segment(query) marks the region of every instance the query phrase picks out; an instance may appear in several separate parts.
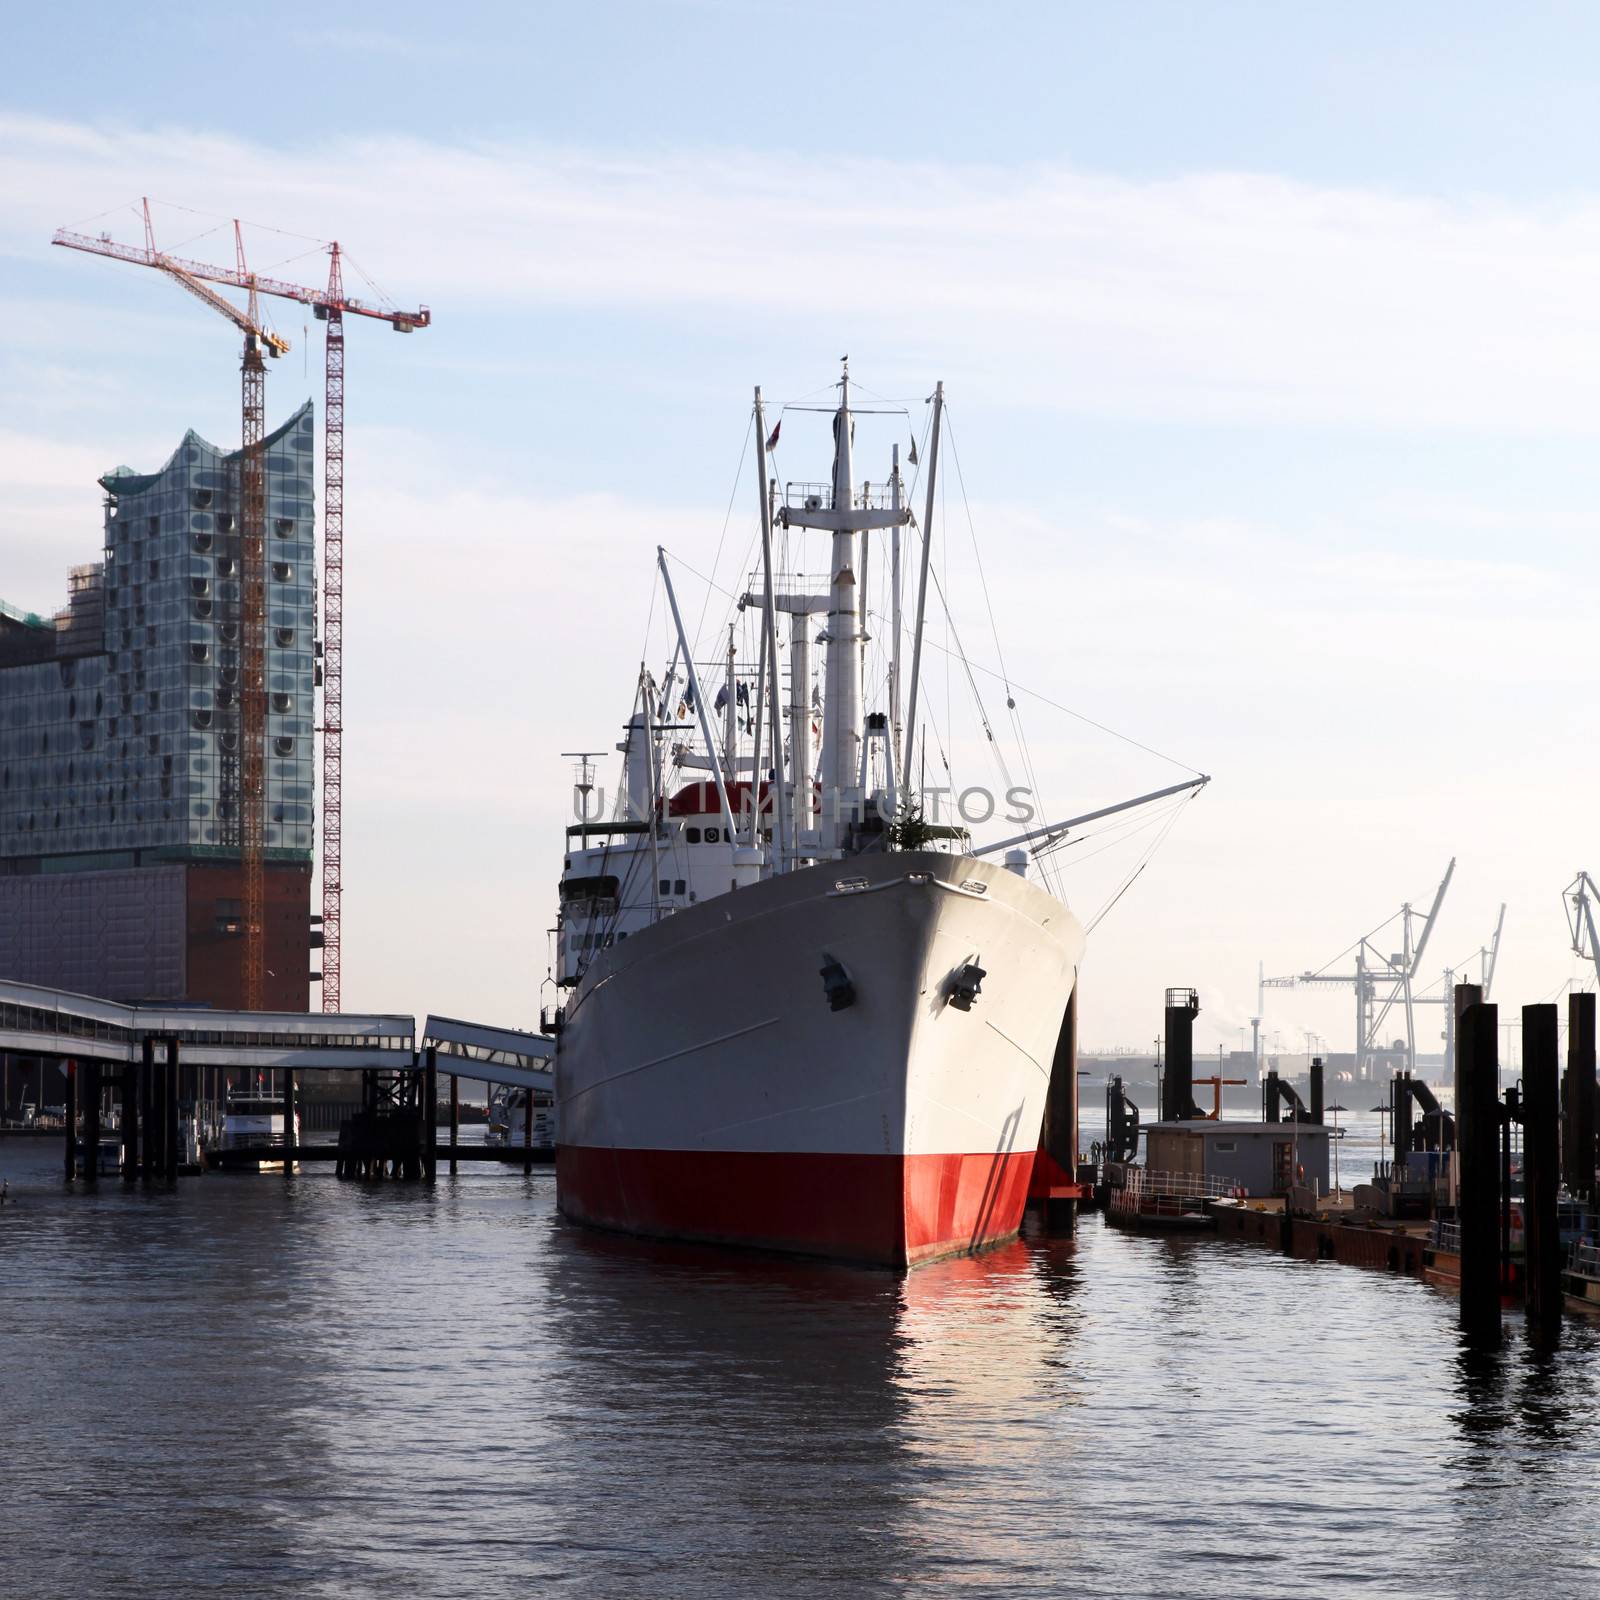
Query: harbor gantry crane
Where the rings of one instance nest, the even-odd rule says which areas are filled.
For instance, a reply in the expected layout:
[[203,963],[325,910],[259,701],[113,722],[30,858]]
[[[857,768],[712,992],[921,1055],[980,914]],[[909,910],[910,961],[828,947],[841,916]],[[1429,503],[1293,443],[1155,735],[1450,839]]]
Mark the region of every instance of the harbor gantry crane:
[[[244,885],[243,1002],[246,1009],[263,1010],[265,998],[264,895],[266,680],[265,466],[262,449],[265,413],[265,352],[275,359],[288,351],[289,342],[262,325],[256,279],[248,269],[240,225],[235,221],[236,268],[231,278],[249,294],[244,311],[210,288],[189,264],[156,250],[147,201],[144,206],[145,250],[136,256],[119,256],[162,271],[212,309],[225,316],[244,336],[241,370],[241,448],[239,456],[240,598],[240,734],[237,754],[226,754],[219,789],[233,801],[226,809],[219,807],[223,843],[239,848]],[[81,241],[58,233],[53,242],[105,254],[118,254],[108,241]]]
[[[1452,857],[1426,916],[1421,918],[1410,902],[1356,943],[1353,973],[1329,973],[1323,969],[1282,977],[1258,979],[1258,1010],[1263,989],[1327,985],[1353,985],[1356,1000],[1355,1069],[1357,1077],[1369,1076],[1380,1049],[1380,1029],[1395,1004],[1403,1005],[1406,1025],[1406,1066],[1414,1074],[1416,1062],[1414,1007],[1418,1004],[1444,1003],[1448,997],[1420,997],[1414,991],[1414,983],[1457,864]],[[1397,921],[1401,924],[1402,950],[1386,954],[1373,941],[1377,934]],[[1415,931],[1416,921],[1421,920],[1420,935]]]
[[[231,303],[205,286],[215,282],[248,291],[252,313],[260,294],[308,305],[316,318],[326,324],[325,359],[322,635],[322,875],[323,1011],[336,1012],[340,1007],[342,955],[342,658],[344,611],[344,514],[345,314],[385,321],[394,331],[408,333],[431,326],[431,311],[424,305],[412,311],[376,305],[345,294],[341,244],[328,242],[329,276],[326,288],[318,289],[247,271],[238,221],[234,221],[237,260],[234,269],[176,257],[156,250],[148,199],[142,201],[145,246],[121,245],[104,233],[92,237],[61,228],[51,243],[162,270],[226,314],[237,314]],[[251,919],[247,904],[246,971],[262,974],[261,920]],[[241,479],[241,525],[245,524],[249,486]],[[261,390],[258,382],[256,442],[260,441]],[[255,966],[250,955],[251,927],[257,929]],[[250,380],[247,372],[245,406],[248,431]],[[247,902],[250,889],[250,866],[245,860]],[[256,809],[264,836],[264,806]],[[240,849],[249,849],[247,824]],[[249,457],[248,436],[241,462]],[[261,893],[258,862],[257,893]]]
[[1593,963],[1600,976],[1600,935],[1596,929],[1594,905],[1600,898],[1600,893],[1588,872],[1580,870],[1563,896],[1571,939],[1571,947],[1574,954]]

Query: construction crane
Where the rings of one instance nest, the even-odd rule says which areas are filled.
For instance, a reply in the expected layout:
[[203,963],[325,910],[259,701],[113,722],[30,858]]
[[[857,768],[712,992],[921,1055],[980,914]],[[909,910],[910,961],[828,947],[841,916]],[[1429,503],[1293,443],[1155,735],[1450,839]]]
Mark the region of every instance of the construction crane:
[[148,203],[144,206],[145,250],[135,258],[104,241],[82,240],[58,233],[53,242],[133,260],[162,271],[244,333],[241,373],[241,442],[238,497],[241,553],[239,749],[226,755],[221,788],[234,802],[224,815],[224,843],[239,847],[244,885],[243,1003],[246,1009],[263,1010],[265,997],[264,896],[266,677],[265,471],[262,448],[265,412],[265,352],[275,359],[290,350],[289,342],[261,324],[256,278],[249,272],[240,225],[235,221],[236,268],[232,278],[249,293],[244,311],[213,290],[186,263],[156,250]]
[[[344,609],[344,418],[346,385],[344,315],[385,321],[397,332],[408,333],[431,326],[431,311],[425,306],[409,311],[371,304],[344,293],[341,245],[329,242],[329,278],[324,290],[248,272],[236,220],[237,264],[231,268],[166,255],[156,249],[147,198],[142,202],[145,237],[144,248],[116,243],[105,233],[93,237],[61,229],[51,243],[166,271],[210,303],[230,304],[204,287],[212,282],[247,290],[253,308],[258,294],[287,299],[310,307],[315,317],[326,324],[325,363],[322,627],[322,930],[323,964],[322,1009],[330,1013],[340,1009],[342,938],[342,656]],[[248,905],[246,969],[250,971]]]
[[[1278,978],[1258,978],[1258,1009],[1264,989],[1327,985],[1353,985],[1356,1003],[1355,1070],[1358,1077],[1370,1072],[1379,1052],[1380,1029],[1396,1003],[1404,1006],[1406,1025],[1406,1066],[1414,1073],[1416,1060],[1414,1007],[1418,1004],[1444,1003],[1447,997],[1427,998],[1414,994],[1414,982],[1457,864],[1452,857],[1418,935],[1413,927],[1420,916],[1407,901],[1398,912],[1355,944],[1355,970],[1351,973],[1306,972]],[[1386,954],[1371,942],[1377,933],[1399,919],[1402,930],[1402,951]],[[1379,989],[1388,989],[1380,1000]]]

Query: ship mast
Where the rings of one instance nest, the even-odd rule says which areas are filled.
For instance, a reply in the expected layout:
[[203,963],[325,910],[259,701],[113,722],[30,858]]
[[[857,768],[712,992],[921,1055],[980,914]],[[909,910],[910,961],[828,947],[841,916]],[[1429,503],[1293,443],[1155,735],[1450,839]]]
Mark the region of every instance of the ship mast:
[[[892,644],[889,671],[890,730],[889,751],[893,776],[890,782],[888,795],[891,814],[898,812],[898,780],[901,764],[901,743],[903,731],[901,691],[902,612],[901,545],[900,526],[898,522],[891,531],[890,624]],[[899,444],[893,446],[891,483],[893,508],[897,513],[902,509],[903,489],[900,471]]]
[[[762,607],[763,651],[767,678],[758,691],[758,726],[761,695],[770,697],[772,791],[775,801],[771,857],[774,873],[785,871],[785,851],[791,842],[788,836],[781,706],[777,649],[772,527],[773,496],[768,474],[765,423],[760,386],[756,387],[754,400],[761,524],[763,581]],[[756,740],[757,765],[753,773],[756,817],[751,844],[758,842],[761,826],[761,771],[759,767],[760,739]],[[796,724],[794,737],[798,742],[800,724]]]
[[859,532],[852,519],[854,495],[852,445],[853,424],[849,407],[847,357],[840,384],[840,405],[834,420],[835,447],[832,502],[836,517],[833,533],[824,662],[823,744],[820,773],[824,799],[822,826],[825,847],[836,848],[842,845],[856,798],[863,728],[857,564]]
[[[825,505],[817,495],[805,497],[802,504],[784,506],[784,526],[822,529],[832,533],[829,592],[826,603],[824,717],[823,721],[821,849],[826,852],[843,850],[848,844],[852,823],[858,819],[864,798],[859,791],[864,725],[862,698],[860,592],[857,576],[857,534],[898,526],[908,518],[904,508],[855,505],[852,452],[852,418],[849,404],[848,361],[846,357],[840,383],[840,404],[834,418],[835,450],[832,485]],[[803,805],[803,795],[796,801],[797,814]]]
[[927,588],[930,565],[940,436],[943,406],[943,386],[941,380],[935,387],[924,523],[921,533],[922,542],[905,740],[904,763],[908,775],[914,761],[923,638],[926,613]]

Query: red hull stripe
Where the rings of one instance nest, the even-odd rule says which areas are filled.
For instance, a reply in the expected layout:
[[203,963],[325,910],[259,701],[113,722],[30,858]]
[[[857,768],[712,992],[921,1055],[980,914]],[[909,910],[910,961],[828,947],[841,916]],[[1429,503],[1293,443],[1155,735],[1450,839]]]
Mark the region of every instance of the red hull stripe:
[[708,1152],[560,1146],[557,1152],[558,1197],[561,1211],[572,1220],[631,1233],[753,1246],[849,1261],[898,1266],[981,1247],[1016,1233],[1022,1217],[1035,1152],[877,1156],[849,1154]]

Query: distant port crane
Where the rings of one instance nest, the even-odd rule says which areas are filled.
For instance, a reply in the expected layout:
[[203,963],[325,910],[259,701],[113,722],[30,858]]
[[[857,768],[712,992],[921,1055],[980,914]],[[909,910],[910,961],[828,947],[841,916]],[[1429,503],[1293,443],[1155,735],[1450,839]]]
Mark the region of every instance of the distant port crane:
[[[330,260],[327,288],[321,290],[250,272],[246,263],[240,225],[235,218],[236,265],[231,268],[175,257],[156,249],[148,199],[143,199],[144,247],[116,243],[106,233],[90,236],[60,228],[51,243],[163,271],[245,330],[244,420],[241,462],[242,601],[240,846],[245,882],[245,996],[247,1009],[261,1009],[264,986],[264,817],[265,671],[264,476],[260,454],[265,398],[259,345],[275,357],[289,346],[256,325],[259,294],[306,304],[326,326],[325,363],[322,642],[322,1010],[340,1010],[342,955],[342,658],[344,609],[343,534],[344,485],[345,313],[385,321],[397,332],[409,333],[432,325],[426,305],[410,311],[370,304],[344,293],[341,247],[336,240],[327,244]],[[247,316],[205,285],[217,282],[248,291]],[[258,616],[258,681],[250,678],[250,637],[252,606]],[[258,752],[255,787],[251,789],[250,716],[258,717],[254,745]],[[251,594],[251,515],[258,530],[255,547],[259,582]],[[251,337],[259,343],[251,368]]]
[[1600,899],[1600,891],[1587,871],[1579,871],[1565,892],[1563,898],[1571,939],[1571,947],[1574,954],[1593,963],[1600,975],[1600,933],[1597,933],[1594,909],[1595,902]]
[[[1433,997],[1416,994],[1414,983],[1457,864],[1452,857],[1425,917],[1421,917],[1410,902],[1354,944],[1354,972],[1334,973],[1321,970],[1279,977],[1258,977],[1258,1014],[1265,989],[1328,985],[1353,985],[1356,1005],[1355,1068],[1357,1077],[1370,1076],[1381,1049],[1381,1030],[1389,1013],[1398,1004],[1404,1007],[1406,1031],[1405,1053],[1407,1070],[1415,1072],[1416,1059],[1414,1007],[1419,1004],[1446,1003],[1447,1040],[1453,1036],[1453,1006],[1448,1004],[1449,994]],[[1401,926],[1402,950],[1385,954],[1372,940],[1398,920]],[[1494,942],[1498,950],[1498,927]]]

